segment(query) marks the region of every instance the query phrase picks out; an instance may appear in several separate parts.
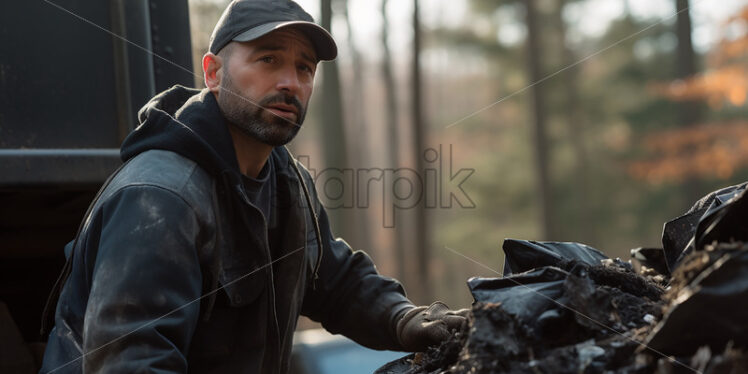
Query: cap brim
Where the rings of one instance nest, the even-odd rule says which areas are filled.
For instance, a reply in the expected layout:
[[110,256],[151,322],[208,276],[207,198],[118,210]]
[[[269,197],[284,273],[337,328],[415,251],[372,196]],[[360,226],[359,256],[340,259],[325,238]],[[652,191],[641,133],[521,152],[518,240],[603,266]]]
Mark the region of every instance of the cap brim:
[[314,45],[318,59],[327,61],[335,59],[337,55],[337,47],[335,42],[331,35],[322,27],[312,22],[302,21],[282,21],[278,22],[273,22],[257,26],[238,35],[231,40],[241,42],[251,41],[263,36],[273,31],[284,28],[291,27],[301,30],[310,40]]

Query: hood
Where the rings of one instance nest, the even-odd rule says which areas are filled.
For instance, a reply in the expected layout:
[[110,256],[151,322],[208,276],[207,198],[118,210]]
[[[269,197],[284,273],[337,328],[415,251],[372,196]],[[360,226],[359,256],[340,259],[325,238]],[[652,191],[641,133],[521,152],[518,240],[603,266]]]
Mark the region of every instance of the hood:
[[206,89],[200,90],[176,85],[154,97],[138,113],[140,125],[124,140],[120,151],[121,159],[125,162],[143,152],[153,149],[168,150],[179,154],[194,161],[209,173],[217,176],[228,171],[231,174],[239,175],[239,168],[233,144],[226,121],[221,113],[214,95]]

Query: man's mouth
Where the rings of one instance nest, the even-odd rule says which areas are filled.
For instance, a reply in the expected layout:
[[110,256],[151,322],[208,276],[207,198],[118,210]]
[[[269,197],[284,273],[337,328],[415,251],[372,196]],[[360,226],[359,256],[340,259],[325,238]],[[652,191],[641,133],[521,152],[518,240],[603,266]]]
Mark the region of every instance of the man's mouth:
[[264,108],[269,111],[273,114],[291,121],[296,121],[298,114],[297,108],[295,106],[281,103],[277,103],[269,105]]

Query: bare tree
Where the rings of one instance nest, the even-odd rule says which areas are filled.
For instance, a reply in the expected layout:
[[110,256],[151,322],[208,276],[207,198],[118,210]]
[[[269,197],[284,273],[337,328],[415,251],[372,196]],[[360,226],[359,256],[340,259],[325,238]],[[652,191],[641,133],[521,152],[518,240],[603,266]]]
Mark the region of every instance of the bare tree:
[[541,64],[543,56],[540,44],[540,29],[538,23],[538,12],[536,6],[536,0],[525,0],[526,10],[527,46],[527,71],[532,97],[532,110],[534,129],[534,145],[536,157],[536,167],[538,187],[538,195],[541,208],[541,237],[546,240],[552,239],[554,235],[552,193],[549,169],[548,144],[546,135],[545,100],[543,89],[538,83],[543,78]]
[[[676,33],[678,41],[676,53],[676,66],[677,78],[682,79],[686,79],[696,74],[697,70],[695,53],[693,47],[691,33],[692,35],[692,27],[689,8],[689,0],[676,0],[677,19],[676,22]],[[692,101],[684,101],[679,104],[678,117],[678,121],[681,126],[691,126],[700,122],[703,118],[702,109],[697,99]],[[697,200],[702,194],[700,190],[697,178],[688,178],[684,184],[684,198],[687,203]]]
[[[413,135],[416,169],[423,176],[424,164],[422,154],[424,150],[425,132],[426,127],[423,112],[423,100],[420,62],[421,42],[421,30],[418,0],[414,0],[413,19],[413,28],[414,32],[413,41],[412,84],[412,93]],[[418,282],[421,291],[420,295],[423,300],[432,300],[429,271],[430,257],[430,246],[428,238],[428,227],[424,201],[420,201],[416,206],[415,229],[416,245],[418,256]]]
[[[381,70],[384,83],[384,88],[385,100],[384,111],[387,124],[387,136],[390,156],[387,162],[389,167],[395,168],[399,167],[400,158],[399,151],[399,138],[397,96],[395,81],[392,66],[392,59],[388,42],[389,34],[389,19],[387,13],[388,0],[382,0],[381,4],[382,24],[381,36],[382,54]],[[403,237],[403,228],[397,225],[392,228],[393,234],[393,250],[395,254],[397,269],[397,275],[398,279],[405,280],[407,272],[406,268],[405,247],[405,241]]]
[[[341,89],[338,66],[335,60],[322,63],[322,83],[321,87],[322,119],[322,137],[324,152],[325,166],[332,168],[345,168],[347,164],[347,158],[343,122]],[[344,209],[329,212],[332,227],[336,235],[347,236],[351,231],[348,227],[349,220],[345,218],[348,212]],[[331,32],[332,12],[331,0],[321,0],[321,26]]]
[[[352,60],[351,73],[353,78],[343,89],[351,94],[346,96],[346,108],[349,108],[346,128],[352,130],[347,141],[351,165],[361,167],[369,164],[371,160],[370,133],[364,111],[365,93],[364,89],[363,74],[364,67],[361,56],[354,39],[353,30],[349,16],[349,2],[345,0],[337,0],[336,3],[341,12],[346,24],[348,38],[347,39],[348,49]],[[370,230],[373,221],[370,217],[369,210],[357,209],[351,212],[357,223],[352,229],[359,243],[358,247],[363,246],[375,260],[378,254],[372,246]]]
[[579,77],[579,70],[576,64],[577,58],[572,48],[567,43],[567,27],[563,17],[563,9],[568,4],[569,0],[559,0],[555,11],[557,36],[562,55],[561,62],[566,70],[563,74],[564,113],[569,131],[570,142],[574,152],[576,161],[575,176],[576,193],[575,197],[578,217],[577,226],[583,228],[578,240],[582,242],[593,243],[595,239],[594,224],[590,210],[589,198],[590,194],[588,174],[589,162],[587,147],[585,143],[585,121],[583,104],[580,98],[578,81]]

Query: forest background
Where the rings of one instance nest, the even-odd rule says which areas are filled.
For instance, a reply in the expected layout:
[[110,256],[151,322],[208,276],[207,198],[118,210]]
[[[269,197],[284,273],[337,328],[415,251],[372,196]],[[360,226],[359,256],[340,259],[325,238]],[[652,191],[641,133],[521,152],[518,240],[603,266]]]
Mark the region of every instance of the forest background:
[[[504,238],[582,242],[626,261],[633,247],[661,247],[662,224],[686,212],[697,199],[713,190],[748,180],[748,0],[302,0],[297,1],[336,38],[340,52],[337,61],[321,63],[307,119],[290,150],[317,175],[316,184],[331,219],[334,233],[372,256],[381,273],[401,280],[412,299],[423,304],[440,298],[454,308],[468,307],[472,299],[464,281],[473,276],[499,277],[503,262],[501,247]],[[198,70],[213,27],[229,0],[190,0],[194,65]]]

